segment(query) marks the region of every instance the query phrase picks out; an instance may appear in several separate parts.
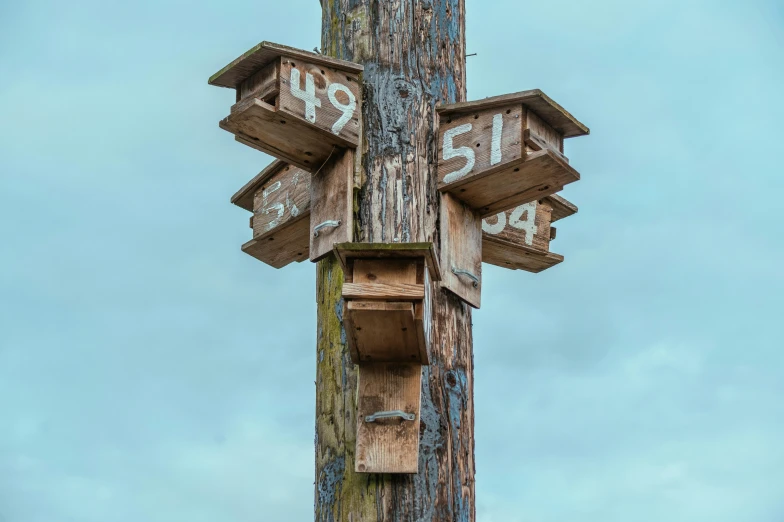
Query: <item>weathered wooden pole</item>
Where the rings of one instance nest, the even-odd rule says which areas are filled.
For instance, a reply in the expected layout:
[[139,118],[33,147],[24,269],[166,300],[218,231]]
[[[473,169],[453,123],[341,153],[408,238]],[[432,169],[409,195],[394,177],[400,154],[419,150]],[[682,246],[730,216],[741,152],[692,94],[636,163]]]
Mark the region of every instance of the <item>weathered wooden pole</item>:
[[[363,139],[358,150],[355,180],[355,242],[432,242],[439,248],[438,220],[440,199],[435,171],[437,142],[434,126],[435,104],[465,101],[465,0],[322,0],[322,53],[364,65]],[[357,370],[348,353],[342,324],[343,304],[341,297],[343,272],[333,256],[317,264],[318,337],[315,520],[335,522],[382,521],[471,521],[475,520],[473,370],[471,308],[449,292],[434,291],[431,365],[423,367],[419,467],[418,475],[386,475],[354,473],[357,396]]]

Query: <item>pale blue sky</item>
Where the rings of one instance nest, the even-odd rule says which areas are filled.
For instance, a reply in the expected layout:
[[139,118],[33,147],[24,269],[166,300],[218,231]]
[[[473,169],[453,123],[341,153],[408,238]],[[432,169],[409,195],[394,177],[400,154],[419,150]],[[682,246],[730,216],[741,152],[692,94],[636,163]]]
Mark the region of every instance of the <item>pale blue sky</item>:
[[[276,271],[239,252],[248,235],[247,213],[227,203],[230,196],[271,159],[237,143],[216,125],[232,103],[233,92],[206,86],[207,77],[257,41],[269,40],[309,49],[319,44],[320,12],[318,0],[195,3],[176,0],[0,2],[0,249],[0,522],[246,522],[312,520],[315,347],[314,267],[307,263]],[[592,135],[567,142],[567,152],[583,178],[563,194],[580,206],[580,214],[561,223],[553,250],[566,256],[566,263],[540,275],[485,268],[483,308],[475,313],[477,508],[479,522],[781,522],[784,518],[784,304],[781,142],[784,117],[784,6],[777,0],[621,0],[468,1],[468,75],[469,99],[540,87],[591,127]]]

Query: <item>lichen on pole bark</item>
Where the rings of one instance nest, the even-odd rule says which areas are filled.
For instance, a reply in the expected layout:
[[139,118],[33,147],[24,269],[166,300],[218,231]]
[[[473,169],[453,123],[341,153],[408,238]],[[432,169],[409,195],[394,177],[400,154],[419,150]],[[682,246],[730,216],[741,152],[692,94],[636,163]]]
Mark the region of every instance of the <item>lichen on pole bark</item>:
[[[322,52],[327,55],[360,63],[366,67],[363,76],[363,136],[356,176],[356,242],[432,242],[439,248],[439,198],[435,171],[437,143],[434,126],[435,105],[465,101],[465,0],[322,0]],[[336,522],[382,521],[475,521],[474,456],[473,366],[471,309],[450,293],[435,288],[433,308],[433,340],[430,366],[424,366],[418,475],[356,474],[354,469],[357,369],[350,360],[341,323],[343,311],[341,296],[342,272],[335,258],[319,262],[317,282],[318,324],[315,521]]]

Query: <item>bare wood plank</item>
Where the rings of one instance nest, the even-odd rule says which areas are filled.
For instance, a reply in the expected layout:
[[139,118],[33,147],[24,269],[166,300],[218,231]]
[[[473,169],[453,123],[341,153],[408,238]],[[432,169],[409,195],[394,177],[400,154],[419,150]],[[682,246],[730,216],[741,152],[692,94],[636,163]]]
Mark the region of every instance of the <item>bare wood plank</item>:
[[478,176],[468,176],[453,183],[440,185],[439,190],[452,193],[479,212],[483,218],[525,203],[540,199],[562,190],[564,185],[580,180],[580,174],[554,152],[548,149],[529,154],[526,158],[510,163],[501,164],[498,169],[491,169]]
[[237,88],[241,83],[260,69],[282,56],[308,61],[312,63],[344,70],[358,75],[364,70],[362,65],[291,47],[264,41],[251,48],[229,64],[210,77],[208,83],[212,85],[230,88]]
[[348,299],[411,300],[420,300],[424,299],[425,291],[423,285],[413,284],[366,283],[344,283],[343,292],[343,297]]
[[[422,372],[421,366],[417,364],[392,364],[374,363],[360,365],[358,393],[356,472],[363,473],[418,473],[418,457]],[[415,420],[388,419],[366,422],[366,418],[376,413],[396,410],[415,415]]]
[[578,213],[578,207],[564,198],[557,194],[553,194],[546,199],[552,208],[552,222],[555,222]]
[[481,304],[482,233],[481,228],[481,220],[478,214],[466,205],[449,194],[443,194],[441,201],[441,249],[443,272],[443,287],[449,290],[475,308],[479,308]]
[[563,256],[516,243],[486,237],[482,244],[484,262],[505,268],[516,270],[524,270],[529,272],[538,273],[564,261]]
[[335,153],[320,172],[314,175],[311,184],[311,220],[310,259],[315,262],[332,253],[336,243],[351,242],[353,233],[353,204],[354,150],[347,149]]
[[590,130],[567,111],[539,89],[535,89],[511,94],[503,95],[470,102],[463,102],[437,106],[437,112],[441,115],[459,114],[484,109],[495,108],[511,104],[518,103],[525,105],[566,138],[585,135],[589,134]]
[[253,239],[242,246],[244,252],[275,268],[281,268],[293,262],[301,262],[308,258],[308,248],[309,220],[303,217],[288,224],[285,228],[274,230],[262,238]]
[[438,260],[432,243],[428,242],[416,243],[347,243],[335,244],[334,251],[346,273],[350,272],[350,260],[355,259],[419,259],[424,258],[430,273],[430,277],[434,280],[441,280],[441,272]]
[[563,156],[563,149],[564,139],[562,135],[540,117],[532,110],[526,109],[525,113],[526,121],[524,138],[534,138],[545,144],[543,148],[549,148]]
[[253,199],[257,190],[261,185],[287,165],[288,164],[280,160],[275,160],[247,183],[231,197],[231,203],[240,207],[250,212],[253,212]]

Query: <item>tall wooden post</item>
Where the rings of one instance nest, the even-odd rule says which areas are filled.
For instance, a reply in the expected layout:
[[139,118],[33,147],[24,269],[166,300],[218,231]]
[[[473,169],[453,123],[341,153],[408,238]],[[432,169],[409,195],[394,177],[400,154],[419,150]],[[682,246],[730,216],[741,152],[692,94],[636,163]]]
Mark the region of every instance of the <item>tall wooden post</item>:
[[[355,172],[355,242],[408,242],[431,241],[439,248],[438,222],[440,201],[435,170],[438,146],[434,126],[435,105],[465,101],[465,0],[400,0],[385,2],[369,0],[322,0],[322,53],[364,65],[363,133]],[[354,473],[358,373],[350,358],[342,325],[342,270],[333,256],[319,262],[317,282],[318,324],[315,520],[335,522],[383,521],[471,521],[475,520],[473,372],[471,309],[453,294],[443,291],[434,291],[431,365],[423,367],[419,465],[418,475],[382,475]]]

